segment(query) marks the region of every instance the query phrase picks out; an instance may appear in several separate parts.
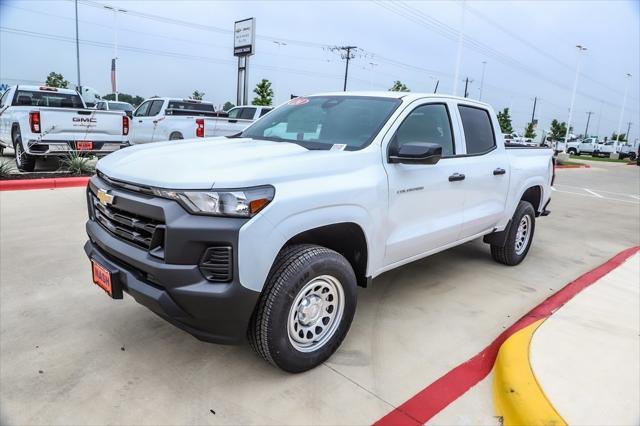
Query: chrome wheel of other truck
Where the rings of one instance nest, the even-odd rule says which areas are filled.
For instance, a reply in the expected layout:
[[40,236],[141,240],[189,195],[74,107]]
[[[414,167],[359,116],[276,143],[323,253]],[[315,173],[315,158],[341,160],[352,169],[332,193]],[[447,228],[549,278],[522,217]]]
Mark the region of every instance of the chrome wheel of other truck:
[[505,265],[513,266],[522,262],[527,255],[533,239],[535,227],[535,211],[531,203],[524,201],[520,201],[512,218],[510,227],[507,232],[507,236],[504,246],[501,245],[491,244],[491,253],[494,260]]
[[302,244],[285,247],[275,261],[260,299],[251,320],[248,332],[249,341],[258,354],[272,364],[286,371],[294,373],[302,372],[318,366],[329,358],[339,347],[350,327],[356,309],[356,279],[352,266],[342,255],[330,249],[314,245]]

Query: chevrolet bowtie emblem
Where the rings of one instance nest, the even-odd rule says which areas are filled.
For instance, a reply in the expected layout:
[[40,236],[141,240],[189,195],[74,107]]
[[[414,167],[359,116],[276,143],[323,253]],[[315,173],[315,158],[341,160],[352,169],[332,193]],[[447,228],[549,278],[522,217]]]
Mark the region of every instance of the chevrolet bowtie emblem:
[[108,193],[108,191],[104,189],[98,189],[97,193],[97,197],[101,204],[105,205],[112,204],[114,199],[114,196]]

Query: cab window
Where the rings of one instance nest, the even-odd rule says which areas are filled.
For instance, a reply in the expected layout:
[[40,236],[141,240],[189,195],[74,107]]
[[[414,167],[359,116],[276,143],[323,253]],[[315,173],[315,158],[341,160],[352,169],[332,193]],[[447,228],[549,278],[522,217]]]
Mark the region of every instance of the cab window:
[[163,100],[156,100],[151,103],[151,105],[148,111],[147,116],[156,116],[160,111],[164,102]]
[[416,142],[439,144],[442,148],[442,157],[455,155],[455,151],[448,109],[445,104],[428,104],[416,107],[404,120],[396,132],[393,143],[399,147],[404,144]]
[[254,117],[256,112],[256,108],[243,108],[243,109],[238,118],[243,119],[252,120]]
[[458,105],[459,110],[463,126],[465,137],[467,154],[472,155],[477,155],[487,153],[496,147],[495,136],[488,111],[480,108],[463,105]]
[[139,117],[146,116],[148,111],[151,104],[151,101],[145,101],[144,103],[140,105],[136,111],[135,110],[134,116]]
[[241,118],[240,117],[241,111],[245,109],[243,108],[232,108],[228,113],[228,118],[235,119]]

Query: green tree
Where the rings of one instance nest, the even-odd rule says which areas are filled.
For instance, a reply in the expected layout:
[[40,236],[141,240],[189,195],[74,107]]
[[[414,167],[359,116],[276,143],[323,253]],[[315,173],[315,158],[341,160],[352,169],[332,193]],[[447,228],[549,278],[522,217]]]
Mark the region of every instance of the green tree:
[[[144,100],[144,98],[140,96],[123,93],[118,93],[118,100],[120,101],[129,103],[136,107],[141,104]],[[108,94],[102,97],[104,100],[115,101],[115,94]]]
[[550,139],[556,141],[560,141],[564,139],[567,133],[567,127],[565,122],[560,122],[556,119],[554,119],[551,124],[549,135]]
[[401,81],[397,80],[395,81],[394,81],[393,85],[389,90],[389,91],[400,92],[410,92],[410,89],[404,84]]
[[232,103],[228,101],[224,103],[223,107],[223,111],[228,111],[236,106]]
[[271,87],[271,83],[268,79],[263,79],[258,83],[253,91],[257,96],[253,98],[252,104],[255,105],[266,106],[270,106],[272,103],[274,93]]
[[[612,141],[618,141],[618,135],[614,132],[613,131],[611,138]],[[626,141],[626,134],[623,133],[619,135],[620,137],[619,141],[622,142],[622,141]]]
[[524,137],[526,138],[530,138],[532,139],[536,137],[536,134],[534,128],[533,122],[529,122],[531,123],[528,123],[526,128],[525,129]]
[[511,119],[509,112],[509,108],[504,108],[503,111],[497,112],[497,118],[499,122],[500,127],[503,134],[509,134],[513,132],[512,124]]
[[200,92],[197,90],[195,90],[190,97],[190,99],[199,100],[203,100],[203,98],[205,94],[204,92]]
[[69,82],[65,80],[62,74],[54,72],[50,72],[46,79],[45,84],[45,85],[49,87],[62,88],[68,88]]

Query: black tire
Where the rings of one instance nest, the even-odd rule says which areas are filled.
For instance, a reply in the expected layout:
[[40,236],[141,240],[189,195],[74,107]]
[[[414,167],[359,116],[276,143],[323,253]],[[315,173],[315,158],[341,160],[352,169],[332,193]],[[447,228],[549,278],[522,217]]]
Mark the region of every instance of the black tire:
[[577,151],[573,148],[571,148],[567,150],[567,153],[570,155],[576,155],[577,153]]
[[[347,260],[337,252],[323,247],[312,245],[291,245],[282,250],[274,263],[248,329],[249,342],[256,352],[267,361],[285,371],[295,373],[306,371],[319,365],[328,359],[338,348],[349,330],[356,308],[356,279],[353,269]],[[322,343],[316,348],[310,347],[309,351],[299,350],[289,332],[290,315],[299,320],[305,316],[300,311],[304,303],[298,303],[299,309],[294,311],[292,307],[302,295],[300,291],[306,288],[305,295],[317,286],[309,286],[316,278],[329,276],[337,279],[342,288],[342,300],[343,308],[334,308],[330,311],[324,304],[325,300],[331,302],[328,297],[321,302],[322,309],[317,311],[316,320],[310,325],[316,334],[326,326],[327,331]],[[342,312],[334,314],[334,321],[328,320],[325,324],[323,315],[331,315],[332,312]],[[304,334],[303,330],[297,325],[292,329]]]
[[632,151],[629,155],[630,162],[631,161],[635,161],[636,159],[636,154],[633,152]]
[[[515,266],[522,262],[526,256],[533,240],[535,228],[535,211],[531,203],[521,200],[514,214],[504,247],[491,244],[491,255],[495,261],[510,266]],[[521,222],[525,216],[528,216],[528,238],[523,248],[517,248],[516,243],[518,237],[518,229]]]
[[184,139],[183,135],[179,132],[172,132],[170,135],[169,140],[179,140]]
[[36,161],[36,157],[25,153],[22,143],[21,134],[19,127],[16,127],[13,131],[13,142],[15,154],[16,165],[19,171],[26,172],[33,172],[35,169]]

